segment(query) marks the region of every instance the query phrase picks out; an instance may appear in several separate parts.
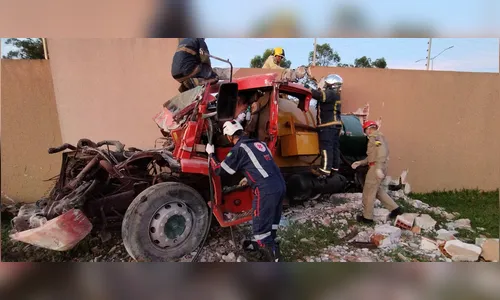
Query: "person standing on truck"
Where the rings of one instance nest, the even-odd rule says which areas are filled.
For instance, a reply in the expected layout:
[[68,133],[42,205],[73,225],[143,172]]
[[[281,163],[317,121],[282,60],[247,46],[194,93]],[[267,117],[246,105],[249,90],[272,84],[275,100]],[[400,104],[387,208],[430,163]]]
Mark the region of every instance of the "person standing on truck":
[[248,241],[243,245],[245,249],[252,247],[260,253],[263,260],[276,262],[280,261],[281,257],[277,240],[277,231],[281,217],[282,209],[282,204],[286,191],[285,181],[266,144],[256,139],[252,139],[243,135],[243,128],[236,120],[224,122],[223,129],[223,133],[232,144],[234,145],[223,161],[219,162],[214,155],[215,150],[213,144],[207,144],[206,151],[211,157],[210,161],[216,175],[228,174],[232,175],[239,171],[243,171],[244,175],[252,189],[254,195],[252,205],[253,210],[252,221],[254,242]]
[[285,57],[285,52],[283,48],[277,47],[278,48],[274,48],[272,53],[266,60],[262,68],[265,69],[286,69],[280,66],[281,62]]
[[377,123],[373,121],[366,121],[363,125],[363,129],[368,138],[367,152],[367,156],[364,160],[355,162],[350,166],[354,169],[360,166],[368,165],[369,169],[365,181],[363,188],[363,214],[357,216],[357,221],[361,223],[372,224],[373,218],[374,202],[375,198],[379,199],[386,208],[390,211],[389,218],[393,219],[402,213],[401,209],[389,195],[380,186],[382,181],[386,175],[389,152],[388,146],[384,136],[378,129]]
[[197,86],[209,83],[214,83],[219,80],[218,75],[212,70],[208,47],[204,38],[185,38],[180,41],[173,58],[171,73],[174,79],[181,83],[179,90],[181,93]]
[[342,126],[341,117],[341,92],[343,80],[339,75],[331,74],[324,78],[324,86],[318,89],[310,88],[308,84],[303,85],[311,90],[312,97],[317,100],[317,125],[321,159],[321,164],[319,168],[311,170],[314,174],[321,177],[328,176],[332,176],[339,170],[340,158],[340,145],[339,141]]

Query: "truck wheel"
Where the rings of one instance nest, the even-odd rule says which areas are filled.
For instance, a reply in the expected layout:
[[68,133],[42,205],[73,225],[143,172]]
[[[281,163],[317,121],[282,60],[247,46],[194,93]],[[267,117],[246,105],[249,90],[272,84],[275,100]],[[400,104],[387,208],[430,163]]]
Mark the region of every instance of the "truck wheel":
[[163,182],[150,187],[138,195],[129,206],[125,215],[122,226],[122,236],[126,250],[131,257],[139,261],[172,261],[192,252],[200,245],[208,226],[208,207],[202,196],[194,189],[184,184],[175,182]]

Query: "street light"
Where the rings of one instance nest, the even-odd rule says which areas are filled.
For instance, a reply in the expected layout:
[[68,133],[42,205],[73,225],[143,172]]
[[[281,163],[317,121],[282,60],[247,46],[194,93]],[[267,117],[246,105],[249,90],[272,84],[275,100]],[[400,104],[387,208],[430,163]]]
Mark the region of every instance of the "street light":
[[[430,57],[431,63],[431,70],[433,70],[433,63],[435,58],[436,58],[444,52],[454,47],[455,46],[451,46],[447,48],[446,48],[439,53],[435,56],[431,58]],[[423,59],[421,59],[414,62],[417,63],[424,60],[427,60],[427,58]]]

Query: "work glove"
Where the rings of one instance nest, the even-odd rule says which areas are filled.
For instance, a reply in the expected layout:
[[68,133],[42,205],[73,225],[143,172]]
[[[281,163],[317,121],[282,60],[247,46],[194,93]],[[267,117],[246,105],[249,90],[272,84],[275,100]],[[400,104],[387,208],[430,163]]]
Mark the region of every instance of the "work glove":
[[206,151],[209,155],[214,154],[215,151],[214,146],[213,144],[207,144],[206,147]]
[[383,171],[380,169],[376,169],[376,174],[379,179],[384,179],[385,175]]
[[361,165],[361,161],[357,161],[355,162],[351,165],[352,169],[356,169],[357,168]]
[[248,184],[248,182],[246,178],[245,177],[239,182],[239,186],[244,186]]

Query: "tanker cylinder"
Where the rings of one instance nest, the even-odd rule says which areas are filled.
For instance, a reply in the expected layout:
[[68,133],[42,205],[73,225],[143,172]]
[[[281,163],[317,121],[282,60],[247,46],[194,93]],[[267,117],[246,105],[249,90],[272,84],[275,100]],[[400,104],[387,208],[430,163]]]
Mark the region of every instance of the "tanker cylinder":
[[344,192],[347,185],[347,179],[343,176],[337,173],[334,176],[321,179],[310,173],[298,173],[290,176],[287,181],[287,197],[293,202],[303,202],[316,195],[321,194],[331,194]]

